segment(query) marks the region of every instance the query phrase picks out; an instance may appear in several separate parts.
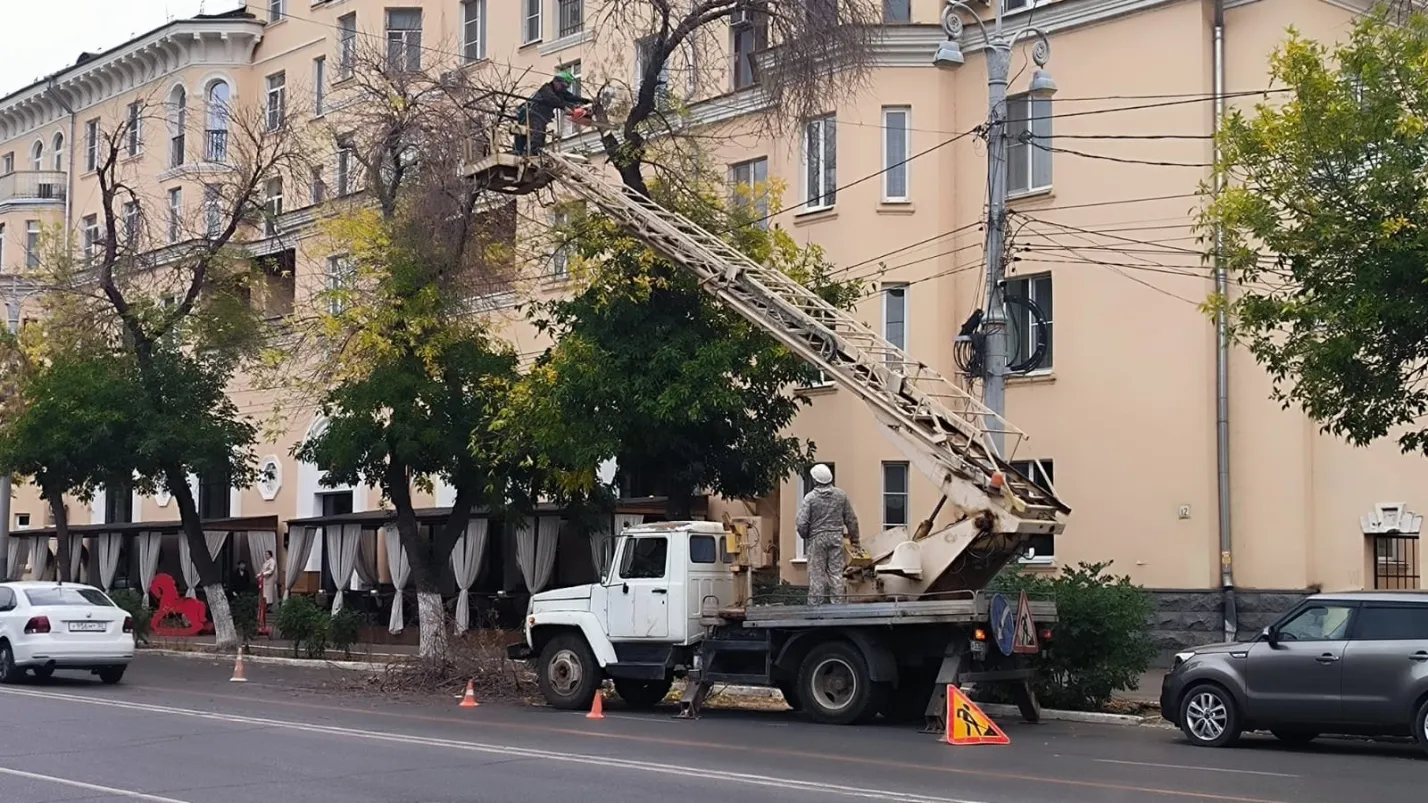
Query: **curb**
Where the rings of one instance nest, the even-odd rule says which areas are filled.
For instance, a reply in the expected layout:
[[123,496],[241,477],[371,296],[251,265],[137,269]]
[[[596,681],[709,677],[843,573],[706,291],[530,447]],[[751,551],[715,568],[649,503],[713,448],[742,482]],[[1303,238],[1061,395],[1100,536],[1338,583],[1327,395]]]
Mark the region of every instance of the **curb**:
[[[245,653],[244,658],[245,663],[301,667],[324,667],[359,672],[378,673],[386,671],[390,665],[372,662],[344,661],[317,659],[299,659],[271,656],[253,655]],[[185,658],[219,660],[229,657],[227,653],[178,650],[159,648],[142,648],[139,652],[146,654],[153,654]]]
[[[1084,712],[1050,709],[1042,709],[1041,716],[1042,720],[1125,726],[1139,726],[1151,724],[1157,717],[1153,717],[1093,712]],[[1021,717],[1020,711],[1016,706],[1003,704],[981,703],[977,706],[990,717]]]

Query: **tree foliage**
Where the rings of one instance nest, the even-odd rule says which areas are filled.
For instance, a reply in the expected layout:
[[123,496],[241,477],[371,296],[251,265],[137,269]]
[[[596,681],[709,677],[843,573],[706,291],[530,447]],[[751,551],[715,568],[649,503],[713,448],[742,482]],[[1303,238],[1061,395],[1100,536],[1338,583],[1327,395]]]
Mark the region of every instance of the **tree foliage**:
[[1327,431],[1360,445],[1407,427],[1397,440],[1404,451],[1428,451],[1428,433],[1419,421],[1428,407],[1428,170],[1428,16],[1388,8],[1357,20],[1343,45],[1312,42],[1293,30],[1269,62],[1274,83],[1285,88],[1250,111],[1231,112],[1218,135],[1224,154],[1218,169],[1226,187],[1203,208],[1199,222],[1208,235],[1215,226],[1223,233],[1224,264],[1238,281],[1230,298],[1217,300],[1229,313],[1237,336],[1270,372],[1278,401],[1299,406]]

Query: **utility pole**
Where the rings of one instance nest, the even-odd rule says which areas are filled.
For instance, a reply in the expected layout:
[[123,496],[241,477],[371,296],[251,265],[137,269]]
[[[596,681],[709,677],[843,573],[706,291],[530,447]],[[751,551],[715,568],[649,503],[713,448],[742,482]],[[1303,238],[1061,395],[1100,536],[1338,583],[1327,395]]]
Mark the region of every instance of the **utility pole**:
[[[1005,301],[1005,264],[1007,177],[1007,97],[1013,46],[1033,36],[1038,40],[1033,48],[1032,57],[1037,66],[1027,93],[1033,98],[1049,98],[1056,90],[1055,83],[1044,69],[1050,55],[1049,38],[1043,30],[1029,26],[1008,34],[1003,27],[1003,0],[991,0],[994,16],[992,30],[988,30],[976,10],[961,0],[947,0],[940,21],[949,39],[940,46],[934,58],[934,66],[952,70],[965,63],[960,42],[964,26],[959,12],[967,12],[981,30],[987,62],[989,116],[986,127],[988,150],[988,198],[985,243],[988,295],[983,323],[986,348],[984,388],[984,403],[997,416],[1005,415],[1005,382],[1011,357],[1007,335],[1008,322]],[[995,453],[1005,458],[1003,426],[996,422],[986,422]]]

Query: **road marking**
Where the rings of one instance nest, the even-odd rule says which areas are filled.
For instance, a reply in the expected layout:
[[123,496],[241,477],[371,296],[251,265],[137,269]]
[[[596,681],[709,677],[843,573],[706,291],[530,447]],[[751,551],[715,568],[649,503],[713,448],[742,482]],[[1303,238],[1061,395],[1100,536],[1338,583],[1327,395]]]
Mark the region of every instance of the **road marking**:
[[[190,717],[207,720],[393,743],[454,749],[513,758],[528,758],[607,768],[619,768],[654,774],[704,780],[719,780],[751,786],[795,790],[854,798],[888,801],[895,803],[982,803],[972,800],[931,796],[720,770],[678,766],[630,759],[541,750],[460,740],[387,733],[351,728],[228,714],[76,695],[4,689],[4,694],[64,701],[119,709]],[[182,801],[83,785],[87,788],[163,803],[187,803]],[[77,783],[51,779],[57,782]]]
[[53,776],[0,767],[0,774],[8,775],[53,783],[124,798],[147,801],[154,803],[190,803],[178,799],[89,783]]
[[1298,774],[1293,774],[1214,767],[1158,763],[1108,759],[1091,759],[1095,762],[1112,764],[1142,766],[1146,767],[1240,774],[1285,778],[1301,778]]

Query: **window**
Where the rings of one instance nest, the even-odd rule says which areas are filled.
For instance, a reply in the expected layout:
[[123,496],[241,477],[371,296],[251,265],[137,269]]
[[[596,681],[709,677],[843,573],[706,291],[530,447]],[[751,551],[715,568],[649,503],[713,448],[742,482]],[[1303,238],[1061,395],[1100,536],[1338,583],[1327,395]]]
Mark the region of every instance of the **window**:
[[169,108],[170,135],[169,164],[171,168],[184,164],[186,157],[186,139],[185,135],[187,122],[186,107],[187,96],[184,88],[180,86],[175,88],[170,98]]
[[4,262],[5,223],[0,222],[0,270],[3,270]]
[[1027,8],[1033,5],[1038,0],[1003,0],[1003,8],[1004,12],[1008,12]]
[[1049,273],[1034,276],[1011,278],[1006,281],[1005,292],[1008,299],[1016,298],[1029,300],[1038,307],[1046,321],[1045,329],[1041,329],[1025,307],[1014,303],[1008,305],[1009,327],[1015,342],[1014,364],[1023,363],[1032,355],[1038,344],[1040,338],[1044,338],[1045,344],[1044,356],[1033,370],[1048,371],[1053,368],[1053,305],[1052,278]]
[[804,0],[804,6],[810,27],[815,26],[831,26],[836,25],[838,18],[838,0]]
[[321,509],[321,516],[333,516],[346,515],[353,512],[353,495],[350,491],[326,492],[317,494]]
[[140,211],[139,204],[135,201],[126,201],[122,207],[122,221],[125,243],[132,246],[137,242],[140,232]]
[[227,472],[213,472],[198,476],[198,495],[197,503],[200,519],[219,519],[231,517],[231,498],[230,489],[231,481]]
[[26,529],[30,527],[31,518],[29,513],[17,513],[15,516],[14,529]]
[[583,0],[556,0],[557,4],[558,24],[558,37],[562,38],[580,33],[583,28]]
[[388,44],[387,61],[389,70],[396,72],[418,72],[421,68],[422,40],[422,10],[418,8],[412,9],[386,9],[386,36]]
[[221,186],[209,184],[204,186],[204,196],[203,205],[206,236],[210,238],[215,238],[221,236],[224,226]]
[[[885,23],[911,23],[911,0],[884,0],[883,19]],[[1016,0],[1003,0],[1006,8],[1010,8]]]
[[882,512],[883,529],[890,529],[896,527],[904,527],[908,526],[909,490],[909,464],[905,462],[884,462],[882,466],[883,480],[883,497]]
[[340,315],[346,308],[345,299],[341,298],[340,294],[350,289],[355,272],[348,255],[336,255],[328,258],[327,271],[327,289],[330,295],[328,303],[328,308],[331,315]]
[[551,277],[564,278],[568,275],[570,257],[572,253],[571,242],[573,238],[571,228],[579,220],[583,211],[577,203],[566,203],[555,206],[551,214],[551,226],[555,240],[555,246],[552,252],[549,270]]
[[1051,100],[1044,98],[1033,98],[1024,94],[1008,98],[1006,127],[1008,170],[1008,192],[1014,194],[1047,189],[1052,185],[1051,118]]
[[44,147],[43,142],[38,140],[33,143],[31,150],[31,170],[35,172],[41,172],[44,168]]
[[834,114],[806,121],[804,142],[805,206],[810,210],[831,208],[836,201],[836,122]]
[[339,81],[351,78],[354,74],[356,58],[357,16],[355,12],[338,17],[339,41]]
[[[580,95],[582,80],[582,62],[578,60],[572,62],[557,66],[557,72],[563,70],[569,71],[575,79],[569,90],[574,94]],[[556,118],[556,129],[559,136],[568,136],[578,131],[567,115],[561,115]]]
[[99,128],[100,122],[97,118],[86,122],[85,127],[85,159],[86,171],[95,171],[98,165],[99,143]]
[[[644,78],[650,62],[654,57],[653,48],[657,42],[655,36],[643,37],[636,41],[635,56],[635,68],[636,72],[632,83],[637,92],[643,89]],[[667,57],[661,64],[656,79],[655,96],[656,104],[662,107],[667,105],[670,97],[669,92],[669,66]]]
[[717,562],[719,557],[719,550],[715,537],[704,535],[692,535],[689,540],[690,562],[696,564],[712,564]]
[[269,0],[269,23],[279,22],[285,18],[285,14],[284,10],[285,0]]
[[312,204],[322,204],[326,199],[325,169],[321,166],[315,166],[311,168],[310,185],[310,196]]
[[339,197],[348,195],[356,189],[354,180],[353,171],[355,164],[355,147],[351,139],[340,139],[337,144],[337,163],[336,167],[337,193]]
[[228,129],[230,109],[230,90],[227,83],[221,80],[212,82],[207,92],[208,115],[204,156],[207,161],[218,163],[226,162],[228,138]]
[[313,111],[315,116],[323,116],[325,112],[326,76],[326,58],[321,56],[313,59],[314,107]]
[[26,224],[26,240],[25,244],[27,268],[38,268],[40,264],[40,238],[41,232],[39,220],[28,220]]
[[0,160],[0,175],[8,175],[14,172],[14,152],[7,152]]
[[1354,640],[1394,641],[1409,640],[1428,640],[1428,606],[1416,605],[1404,605],[1392,606],[1368,605],[1361,608],[1354,630]]
[[172,244],[179,241],[182,229],[182,188],[171,188],[168,193],[169,216],[167,230],[167,242]]
[[[803,499],[815,486],[810,474],[812,464],[803,469],[799,478],[798,495],[794,506],[801,504]],[[795,561],[806,561],[806,544],[803,538],[799,537],[795,531],[794,537],[795,543]],[[828,467],[833,477],[834,485],[837,481],[836,468],[833,462],[821,462]]]
[[908,161],[910,157],[910,131],[909,127],[910,109],[903,107],[883,107],[883,151],[884,157],[883,200],[891,202],[906,202],[909,197],[908,186],[909,182]]
[[668,551],[668,540],[664,537],[627,538],[620,573],[622,579],[658,579],[665,577]]
[[[906,351],[907,315],[907,285],[884,284],[883,291],[884,333],[885,339],[901,350]],[[895,358],[891,355],[887,355],[890,361]]]
[[285,116],[285,97],[286,91],[285,72],[280,72],[266,77],[266,126],[269,131],[277,130],[282,124]]
[[[1048,490],[1054,483],[1054,464],[1052,460],[1044,459],[1042,460],[1012,461],[1010,465],[1012,469]],[[1044,534],[1031,536],[1027,543],[1027,550],[1021,562],[1026,563],[1049,564],[1055,562],[1055,539],[1053,535]]]
[[135,102],[128,105],[126,119],[126,149],[129,156],[138,156],[142,151],[142,116],[143,108],[141,102]]
[[53,138],[52,142],[53,164],[53,169],[57,172],[63,172],[65,168],[64,165],[64,153],[65,139],[63,133],[56,133]]
[[283,183],[281,178],[274,178],[267,182],[265,188],[265,201],[264,205],[265,215],[264,228],[265,236],[271,237],[277,235],[279,231],[279,219],[283,212]]
[[473,63],[486,58],[486,0],[466,0],[463,4],[463,60],[468,63]]
[[766,14],[752,9],[736,12],[731,21],[732,83],[735,90],[751,87],[757,82],[754,54],[768,48],[769,28],[769,20]]
[[753,204],[752,214],[757,218],[756,225],[766,230],[768,226],[768,159],[763,157],[730,166],[731,180],[734,190],[734,203],[741,206]]
[[529,44],[539,41],[542,37],[542,0],[523,0],[524,5],[522,33],[522,44]]
[[90,262],[94,259],[100,238],[98,220],[97,215],[92,214],[82,218],[83,246],[83,256],[86,262]]
[[128,523],[133,521],[133,495],[130,483],[123,482],[107,484],[105,488],[104,523]]
[[1301,610],[1277,628],[1279,639],[1287,641],[1311,641],[1338,640],[1346,638],[1349,623],[1354,609],[1347,605],[1323,604],[1313,604]]

